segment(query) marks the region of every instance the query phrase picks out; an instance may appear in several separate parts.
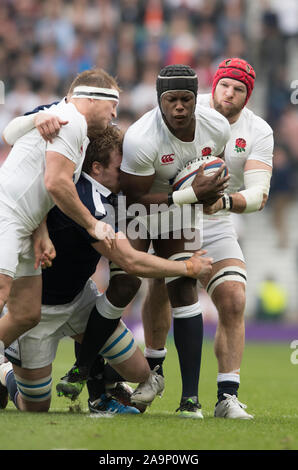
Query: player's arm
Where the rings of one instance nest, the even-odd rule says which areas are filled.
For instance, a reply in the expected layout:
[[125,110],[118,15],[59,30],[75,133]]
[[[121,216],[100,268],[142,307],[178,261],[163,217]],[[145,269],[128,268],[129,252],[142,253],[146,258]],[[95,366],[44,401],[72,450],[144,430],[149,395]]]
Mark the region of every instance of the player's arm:
[[175,191],[171,194],[161,193],[149,193],[156,174],[148,176],[140,176],[126,173],[122,171],[120,173],[120,182],[122,191],[127,197],[128,205],[135,203],[139,203],[149,208],[150,204],[175,204],[179,206],[185,204],[190,204],[198,202],[212,202],[222,196],[223,192],[228,186],[229,176],[224,177],[220,177],[225,168],[224,164],[213,176],[204,176],[204,165],[201,166],[191,186],[180,191]]
[[237,214],[254,212],[263,209],[267,201],[270,187],[270,183],[272,172],[272,167],[266,163],[256,160],[248,160],[245,165],[244,172],[244,183],[245,189],[237,193],[226,195],[224,196],[211,206],[204,208],[204,213],[211,214],[218,212],[220,210],[228,210]]
[[128,273],[134,275],[142,277],[153,278],[177,276],[185,276],[194,278],[198,278],[199,275],[210,274],[212,267],[212,258],[205,257],[206,251],[202,250],[195,253],[189,260],[183,261],[176,261],[168,260],[143,252],[134,249],[123,233],[118,232],[115,238],[112,242],[112,248],[104,246],[101,241],[91,244],[97,251]]
[[165,193],[151,193],[149,192],[155,178],[155,174],[148,176],[143,176],[130,174],[120,171],[120,185],[123,192],[127,198],[128,205],[135,203],[140,203],[147,207],[151,204],[157,204],[168,203],[168,195]]
[[37,127],[37,129],[45,141],[52,142],[52,139],[57,136],[62,125],[66,125],[68,121],[63,120],[57,116],[47,113],[43,111],[39,111],[28,115],[22,116],[18,116],[8,123],[3,132],[2,139],[8,144],[13,146],[16,140],[24,135],[28,132]]
[[54,202],[60,209],[64,213],[78,224],[87,230],[90,235],[94,238],[103,240],[110,246],[110,239],[116,235],[111,226],[94,218],[86,207],[81,201],[79,197],[73,180],[73,176],[75,168],[75,164],[63,155],[54,151],[46,151],[46,167],[44,180],[46,188],[52,196]]

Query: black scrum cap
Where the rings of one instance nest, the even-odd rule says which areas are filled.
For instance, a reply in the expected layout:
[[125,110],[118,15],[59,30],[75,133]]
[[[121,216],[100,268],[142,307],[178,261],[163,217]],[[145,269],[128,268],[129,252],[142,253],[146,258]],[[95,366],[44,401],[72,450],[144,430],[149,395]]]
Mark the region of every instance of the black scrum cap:
[[192,68],[186,65],[177,64],[173,65],[169,65],[163,68],[160,72],[157,78],[156,85],[159,106],[162,94],[168,91],[179,90],[186,90],[194,93],[196,99],[198,88],[198,81],[196,73]]

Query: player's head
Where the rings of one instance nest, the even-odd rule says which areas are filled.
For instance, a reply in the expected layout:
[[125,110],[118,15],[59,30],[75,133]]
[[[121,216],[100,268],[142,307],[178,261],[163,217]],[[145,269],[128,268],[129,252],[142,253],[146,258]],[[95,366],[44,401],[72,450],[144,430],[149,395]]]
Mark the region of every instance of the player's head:
[[178,64],[170,65],[163,68],[160,72],[157,78],[156,85],[158,102],[160,106],[162,96],[166,93],[170,91],[175,91],[179,90],[188,91],[194,94],[195,99],[197,98],[198,88],[198,81],[196,73],[192,68],[186,65]]
[[104,130],[111,122],[112,118],[116,117],[116,110],[119,100],[119,95],[120,89],[115,79],[102,69],[93,69],[91,70],[87,70],[77,75],[71,84],[67,95],[67,99],[72,102],[78,107],[80,112],[85,116],[89,130],[95,128],[99,130]]
[[216,72],[213,79],[212,90],[212,95],[214,99],[215,91],[219,81],[223,79],[230,79],[238,81],[242,83],[246,86],[246,91],[247,91],[243,106],[245,106],[249,99],[252,93],[256,76],[253,68],[246,60],[238,58],[230,58],[224,60],[220,63]]
[[[158,103],[164,119],[173,129],[188,126],[190,117],[192,118],[194,111],[197,97],[198,87],[198,81],[196,73],[192,68],[186,65],[178,64],[168,65],[161,70],[157,78],[156,84]],[[175,109],[176,104],[180,106],[179,110]]]
[[92,137],[86,151],[83,167],[83,171],[84,171],[113,192],[117,194],[120,190],[120,167],[122,159],[123,132],[116,126],[112,125],[106,128],[102,133],[98,133]]

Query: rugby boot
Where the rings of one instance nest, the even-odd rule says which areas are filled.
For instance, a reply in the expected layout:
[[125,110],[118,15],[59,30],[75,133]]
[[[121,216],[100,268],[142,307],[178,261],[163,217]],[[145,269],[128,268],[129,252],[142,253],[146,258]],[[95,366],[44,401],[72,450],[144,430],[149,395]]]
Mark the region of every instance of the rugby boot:
[[214,416],[219,418],[240,419],[253,419],[253,415],[248,414],[245,410],[247,406],[239,401],[236,395],[230,395],[224,392],[225,399],[218,402],[215,407]]

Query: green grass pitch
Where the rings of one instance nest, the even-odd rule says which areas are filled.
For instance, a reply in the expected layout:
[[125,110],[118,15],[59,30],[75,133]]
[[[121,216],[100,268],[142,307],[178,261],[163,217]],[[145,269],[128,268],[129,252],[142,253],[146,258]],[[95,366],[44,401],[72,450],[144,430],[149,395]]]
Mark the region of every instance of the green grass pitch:
[[[79,405],[71,410],[69,400],[56,397],[54,387],[51,412],[42,414],[17,412],[10,401],[6,410],[0,410],[1,435],[0,450],[76,449],[99,450],[266,450],[298,449],[298,365],[293,365],[290,360],[292,351],[287,343],[247,343],[241,371],[240,401],[248,404],[248,411],[256,416],[254,420],[247,421],[216,419],[212,416],[216,397],[216,378],[217,368],[211,341],[206,340],[204,346],[199,394],[205,418],[204,420],[181,419],[174,413],[179,403],[181,386],[177,355],[173,342],[168,340],[168,353],[165,365],[166,389],[162,398],[157,398],[144,415],[118,416],[110,418],[91,418],[87,410],[87,395],[85,389],[80,398]],[[73,344],[71,340],[63,340],[60,344],[53,372],[53,384],[69,369],[73,361]]]

